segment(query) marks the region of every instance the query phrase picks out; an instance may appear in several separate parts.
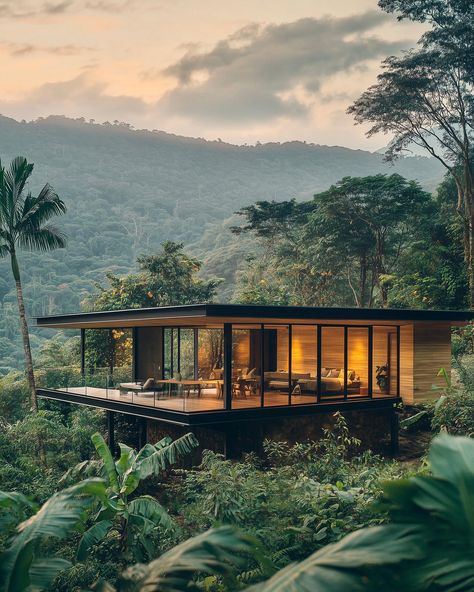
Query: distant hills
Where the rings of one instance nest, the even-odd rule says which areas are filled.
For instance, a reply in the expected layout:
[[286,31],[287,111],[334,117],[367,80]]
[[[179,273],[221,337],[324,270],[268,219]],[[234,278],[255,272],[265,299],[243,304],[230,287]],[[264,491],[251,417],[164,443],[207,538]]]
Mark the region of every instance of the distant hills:
[[[208,263],[206,273],[226,278],[222,297],[231,296],[234,273],[251,244],[235,239],[228,231],[229,219],[236,210],[257,200],[307,199],[344,176],[397,172],[410,179],[418,179],[427,189],[434,189],[444,174],[436,160],[420,157],[403,159],[394,167],[387,165],[380,154],[340,147],[323,146],[297,142],[259,144],[255,146],[236,146],[224,142],[182,137],[159,131],[134,130],[123,124],[96,124],[57,116],[26,123],[0,116],[0,156],[6,165],[13,156],[22,154],[35,163],[32,190],[49,181],[68,205],[68,214],[59,222],[69,237],[68,249],[41,256],[23,255],[22,260],[30,314],[39,315],[78,309],[81,300],[107,272],[124,273],[131,269],[138,253],[155,251],[166,238],[183,242]],[[14,297],[8,264],[4,260],[0,266],[0,336],[9,339],[15,326],[5,331],[5,324],[11,323],[11,307]]]

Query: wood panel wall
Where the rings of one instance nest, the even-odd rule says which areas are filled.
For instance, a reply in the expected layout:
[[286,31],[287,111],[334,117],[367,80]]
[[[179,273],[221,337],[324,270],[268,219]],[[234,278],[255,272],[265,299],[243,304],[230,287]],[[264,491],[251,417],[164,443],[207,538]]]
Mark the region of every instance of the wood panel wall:
[[381,391],[377,384],[376,377],[376,372],[377,366],[382,366],[388,364],[389,368],[389,394],[396,395],[397,387],[397,358],[396,327],[382,326],[373,326],[373,357],[372,372],[373,394],[381,394]]
[[292,328],[292,372],[298,374],[309,373],[312,377],[316,377],[317,367],[317,330],[315,326],[295,325]]
[[444,378],[436,376],[441,368],[445,368],[450,375],[451,369],[451,328],[448,324],[434,323],[415,323],[414,328],[414,376],[413,374],[414,388],[413,397],[415,402],[423,400],[435,399],[439,397],[439,392],[432,389],[432,385],[436,385],[440,387],[444,386]]
[[348,362],[347,366],[348,370],[354,370],[360,379],[362,389],[363,388],[368,388],[368,382],[369,371],[368,364],[368,349],[369,345],[368,338],[368,328],[360,328],[350,327],[348,330],[348,342],[347,346],[348,350]]

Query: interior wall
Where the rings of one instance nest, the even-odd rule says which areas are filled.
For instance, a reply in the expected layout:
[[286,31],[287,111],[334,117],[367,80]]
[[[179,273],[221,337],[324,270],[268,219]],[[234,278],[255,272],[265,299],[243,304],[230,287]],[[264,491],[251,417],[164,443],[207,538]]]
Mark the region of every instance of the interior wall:
[[315,326],[305,325],[294,325],[292,328],[292,373],[297,374],[309,374],[313,377],[316,377],[317,367],[317,331]]
[[163,375],[162,362],[162,327],[138,327],[136,330],[136,380],[145,380],[149,378],[161,379]]

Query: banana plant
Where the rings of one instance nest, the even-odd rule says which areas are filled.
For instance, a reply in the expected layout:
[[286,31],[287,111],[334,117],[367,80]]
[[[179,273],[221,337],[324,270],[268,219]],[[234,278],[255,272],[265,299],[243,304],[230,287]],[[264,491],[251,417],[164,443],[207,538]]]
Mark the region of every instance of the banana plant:
[[[106,500],[106,485],[102,479],[88,479],[55,494],[34,514],[17,526],[6,550],[0,554],[0,592],[22,592],[39,591],[48,588],[59,572],[70,567],[71,562],[65,559],[56,557],[43,557],[42,545],[48,538],[63,539],[76,530],[84,528],[85,519],[95,500]],[[2,493],[0,495],[0,507],[2,514],[11,512],[16,516],[34,507],[25,497],[17,493]],[[2,527],[9,526],[6,521],[2,521]]]
[[147,444],[138,452],[124,444],[119,444],[121,454],[116,462],[104,439],[99,433],[95,433],[91,438],[100,459],[99,463],[82,463],[76,467],[75,474],[87,473],[91,471],[98,471],[107,484],[107,497],[101,503],[93,517],[93,524],[84,534],[80,542],[77,553],[77,559],[81,561],[86,558],[92,546],[112,535],[118,536],[121,550],[130,552],[136,560],[141,561],[147,556],[152,557],[154,552],[150,536],[159,525],[169,530],[174,527],[174,523],[163,506],[153,496],[143,495],[130,499],[142,480],[150,476],[159,474],[167,469],[181,457],[189,453],[199,444],[193,433],[189,433],[174,441],[167,437],[154,444]]
[[237,574],[247,565],[249,561],[260,565],[264,574],[268,575],[274,571],[273,565],[265,558],[260,545],[255,538],[240,531],[231,526],[221,526],[191,538],[176,546],[147,565],[137,565],[130,568],[119,578],[115,587],[106,582],[101,582],[94,588],[95,592],[135,592],[139,591],[154,592],[176,592],[202,590],[196,581],[196,575],[206,576],[209,583],[216,583],[217,579],[224,585],[218,589],[234,589],[237,584]]

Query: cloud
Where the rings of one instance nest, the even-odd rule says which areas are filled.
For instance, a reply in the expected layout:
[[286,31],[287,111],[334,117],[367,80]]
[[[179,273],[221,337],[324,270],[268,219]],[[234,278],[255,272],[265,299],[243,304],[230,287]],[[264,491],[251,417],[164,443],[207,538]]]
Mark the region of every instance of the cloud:
[[0,48],[7,52],[10,55],[14,57],[23,57],[38,53],[49,54],[59,56],[70,56],[82,54],[82,53],[94,51],[93,48],[71,44],[56,46],[41,46],[28,43],[14,43],[7,42],[3,43],[0,43]]
[[75,12],[83,10],[101,11],[110,12],[120,12],[147,4],[151,4],[152,0],[45,0],[41,1],[35,0],[18,0],[15,2],[0,2],[0,18],[12,18],[17,19],[51,15],[57,15],[69,12]]
[[[164,74],[175,78],[178,84],[161,99],[160,106],[166,112],[193,118],[247,122],[284,116],[303,116],[309,112],[320,93],[323,84],[337,74],[351,73],[365,66],[371,61],[406,47],[408,43],[387,41],[373,35],[373,31],[389,19],[389,15],[380,12],[370,11],[359,15],[344,17],[305,18],[285,24],[261,26],[251,25],[218,42],[209,52],[190,48],[181,59],[164,70]],[[149,78],[158,73],[149,70],[142,75]]]

